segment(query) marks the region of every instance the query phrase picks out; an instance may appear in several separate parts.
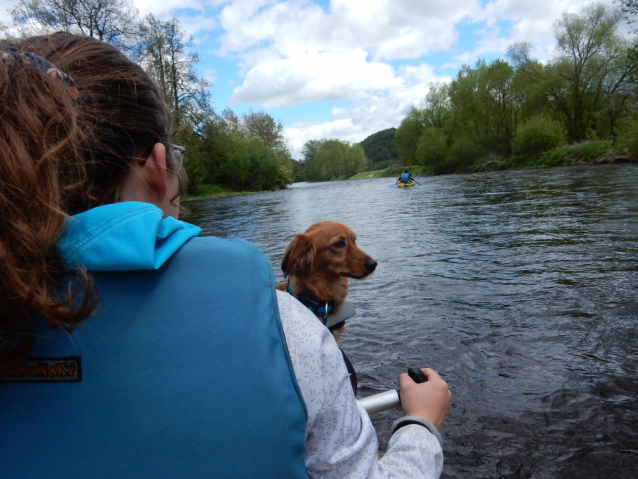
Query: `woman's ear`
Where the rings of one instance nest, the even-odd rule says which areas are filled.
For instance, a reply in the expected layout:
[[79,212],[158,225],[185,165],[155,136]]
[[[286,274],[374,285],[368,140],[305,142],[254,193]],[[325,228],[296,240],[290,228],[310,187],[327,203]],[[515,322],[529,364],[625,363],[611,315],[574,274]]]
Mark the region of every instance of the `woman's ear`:
[[288,246],[284,254],[281,267],[285,277],[296,275],[304,276],[310,274],[314,266],[315,249],[310,239],[305,234],[297,234]]
[[168,190],[167,183],[167,178],[166,155],[165,146],[161,143],[156,143],[147,158],[141,166],[140,171],[151,190],[157,194],[159,201],[163,200],[166,195]]

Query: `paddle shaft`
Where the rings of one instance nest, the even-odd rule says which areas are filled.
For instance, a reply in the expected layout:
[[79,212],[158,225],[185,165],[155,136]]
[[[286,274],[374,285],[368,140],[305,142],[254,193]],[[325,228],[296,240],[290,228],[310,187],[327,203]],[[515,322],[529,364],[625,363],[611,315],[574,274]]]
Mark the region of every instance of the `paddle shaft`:
[[[397,407],[401,405],[399,389],[392,389],[385,392],[366,397],[358,400],[360,405],[370,414]],[[411,368],[407,370],[410,378],[417,383],[421,383],[427,381],[427,378],[421,369]]]

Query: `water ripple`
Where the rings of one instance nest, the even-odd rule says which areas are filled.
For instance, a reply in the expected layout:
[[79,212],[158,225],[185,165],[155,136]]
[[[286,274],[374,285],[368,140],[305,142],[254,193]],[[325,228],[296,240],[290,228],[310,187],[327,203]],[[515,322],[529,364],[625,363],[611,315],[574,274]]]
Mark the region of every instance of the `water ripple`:
[[[359,245],[380,263],[375,274],[365,280],[351,282],[350,299],[357,309],[341,344],[358,371],[362,396],[397,386],[397,374],[417,364],[435,367],[449,383],[453,393],[453,406],[444,430],[446,463],[443,477],[612,477],[634,478],[638,465],[638,165],[606,165],[422,178],[422,186],[402,190],[388,187],[388,179],[296,185],[285,191],[191,203],[190,221],[202,226],[206,235],[242,237],[254,242],[272,261],[277,279],[282,279],[279,263],[290,238],[316,221],[331,220],[347,224],[357,233]],[[387,411],[373,417],[383,451],[387,445],[391,424],[401,411]]]

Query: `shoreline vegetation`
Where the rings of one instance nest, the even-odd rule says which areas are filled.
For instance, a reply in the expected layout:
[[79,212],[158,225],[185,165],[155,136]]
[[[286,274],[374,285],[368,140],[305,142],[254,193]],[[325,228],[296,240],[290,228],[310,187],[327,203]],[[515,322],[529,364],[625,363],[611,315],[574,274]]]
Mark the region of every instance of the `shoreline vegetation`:
[[[628,36],[623,21],[638,19],[638,0],[617,0],[614,7],[590,2],[577,13],[564,12],[554,23],[554,55],[545,62],[533,58],[534,46],[524,42],[510,44],[505,54],[491,61],[480,59],[473,65],[464,64],[450,81],[430,83],[425,97],[411,107],[398,126],[379,131],[356,143],[334,138],[308,139],[295,160],[288,146],[283,123],[266,112],[249,110],[240,115],[228,107],[219,112],[213,108],[211,84],[198,74],[199,55],[177,18],[161,20],[149,15],[141,18],[134,8],[118,14],[120,6],[132,5],[129,0],[102,5],[98,0],[86,0],[86,8],[70,19],[65,8],[68,1],[38,0],[34,3],[47,6],[45,16],[27,0],[19,0],[11,12],[16,33],[27,35],[33,27],[49,32],[62,30],[91,31],[103,41],[102,32],[131,32],[109,36],[108,42],[123,50],[157,82],[170,109],[175,133],[174,142],[186,148],[182,163],[189,179],[186,202],[278,190],[294,182],[397,177],[403,167],[418,176],[588,164],[638,161],[638,29]],[[93,30],[100,15],[106,15],[105,30]]]
[[[448,174],[467,174],[496,171],[587,165],[622,163],[634,163],[638,161],[629,154],[619,154],[613,148],[611,141],[603,140],[585,142],[577,145],[568,145],[531,155],[508,157],[501,157],[492,155],[476,160],[470,165],[462,166],[453,171],[445,172],[435,172],[435,168],[431,166],[414,166],[410,167],[396,166],[387,167],[382,169],[362,172],[349,177],[341,177],[332,179],[331,181],[355,180],[381,178],[398,178],[403,169],[407,169],[413,176],[430,176]],[[188,195],[181,201],[188,202],[259,193],[264,191],[233,191],[222,186],[202,184],[197,195]]]

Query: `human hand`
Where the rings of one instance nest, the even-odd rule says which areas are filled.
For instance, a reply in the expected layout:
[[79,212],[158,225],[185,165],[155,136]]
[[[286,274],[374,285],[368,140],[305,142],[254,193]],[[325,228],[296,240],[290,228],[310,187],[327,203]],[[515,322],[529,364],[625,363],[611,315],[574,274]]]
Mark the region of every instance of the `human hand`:
[[433,370],[429,368],[422,368],[423,373],[427,376],[427,381],[423,383],[417,384],[405,373],[401,374],[399,378],[401,403],[404,414],[408,416],[418,416],[427,420],[439,430],[440,430],[447,416],[451,403],[451,393],[446,382]]

